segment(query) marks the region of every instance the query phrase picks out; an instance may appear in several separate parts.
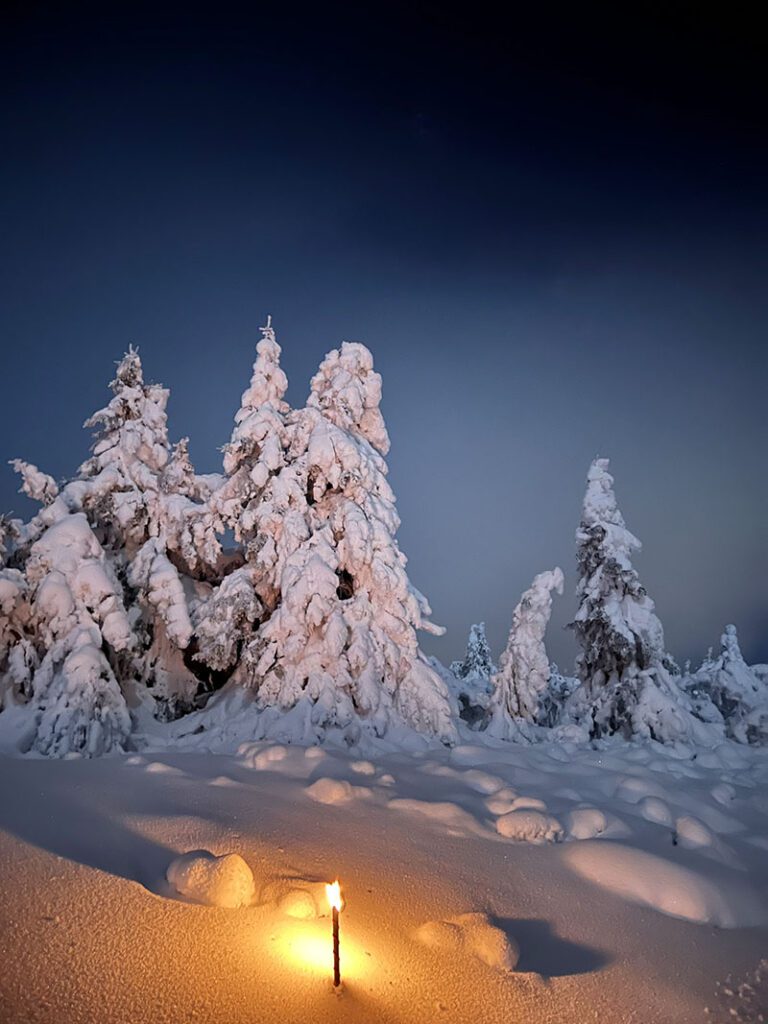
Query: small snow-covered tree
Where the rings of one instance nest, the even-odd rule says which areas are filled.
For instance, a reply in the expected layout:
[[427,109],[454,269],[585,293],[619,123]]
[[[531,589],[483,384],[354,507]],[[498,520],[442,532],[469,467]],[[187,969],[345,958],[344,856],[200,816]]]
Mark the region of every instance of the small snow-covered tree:
[[[711,652],[688,683],[692,696],[701,716],[710,720],[716,716],[722,719],[727,735],[741,743],[768,744],[768,688],[743,658],[735,625],[727,625],[721,639],[721,649],[718,657],[712,657]],[[715,710],[715,715],[706,706],[711,703]]]
[[459,679],[475,678],[490,679],[496,670],[486,636],[485,623],[471,625],[465,656],[462,660],[458,660],[451,663],[450,669],[454,676]]
[[507,645],[500,659],[499,669],[493,678],[494,693],[491,700],[489,729],[491,733],[508,739],[517,738],[520,722],[532,725],[544,724],[551,669],[544,642],[546,630],[551,615],[553,590],[562,595],[563,587],[563,572],[558,568],[537,575],[515,609]]
[[471,725],[478,725],[485,720],[489,697],[492,689],[490,680],[497,670],[493,660],[486,636],[484,623],[471,625],[464,659],[455,661],[450,665],[450,671],[455,681],[453,687],[457,696],[461,718]]
[[352,744],[365,733],[382,736],[396,720],[450,743],[454,735],[449,696],[442,681],[419,651],[416,629],[438,630],[428,622],[429,605],[407,579],[405,560],[394,538],[399,524],[384,457],[390,445],[380,410],[381,378],[373,369],[371,353],[363,345],[347,343],[327,356],[312,381],[308,406],[293,418],[288,461],[270,483],[268,507],[291,509],[275,542],[278,604],[248,647],[246,665],[251,683],[257,687],[263,729],[312,740],[334,729]]
[[63,516],[32,545],[26,570],[40,663],[34,671],[31,687],[31,702],[36,715],[35,750],[53,757],[76,753],[93,756],[122,748],[130,730],[130,716],[109,659],[130,648],[135,640],[123,603],[121,588],[84,513],[75,513]]
[[574,696],[573,708],[588,719],[592,736],[618,732],[650,737],[664,742],[689,738],[695,725],[690,704],[669,672],[675,664],[665,651],[663,628],[631,562],[632,553],[641,549],[640,541],[627,529],[615,498],[608,460],[597,458],[591,465],[577,538],[578,588],[579,607],[572,625],[581,649],[576,668],[582,685]]

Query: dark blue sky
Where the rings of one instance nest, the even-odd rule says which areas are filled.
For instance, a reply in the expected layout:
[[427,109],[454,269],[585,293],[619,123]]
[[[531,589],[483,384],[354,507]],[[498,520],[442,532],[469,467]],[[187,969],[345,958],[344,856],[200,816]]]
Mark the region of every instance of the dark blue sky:
[[[228,6],[24,4],[6,9],[0,46],[0,319],[5,387],[0,417],[3,457],[25,456],[59,477],[75,471],[90,442],[80,423],[105,401],[114,363],[129,343],[139,344],[147,375],[171,387],[170,433],[188,436],[199,469],[215,470],[251,366],[258,325],[272,312],[296,404],[324,352],[346,338],[367,343],[384,378],[384,411],[393,442],[390,464],[413,581],[428,595],[448,637],[424,645],[447,660],[460,654],[470,622],[485,618],[497,654],[515,604],[534,573],[560,563],[566,574],[566,596],[558,601],[550,638],[551,655],[570,668],[575,648],[562,627],[574,610],[573,537],[590,459],[609,455],[624,516],[646,546],[636,563],[665,623],[669,647],[679,658],[700,657],[730,620],[738,625],[746,656],[768,661],[767,246],[765,89],[756,25],[708,20],[700,8],[668,14],[487,14],[481,6],[387,4],[240,11]],[[27,512],[10,467],[0,471],[0,507]]]

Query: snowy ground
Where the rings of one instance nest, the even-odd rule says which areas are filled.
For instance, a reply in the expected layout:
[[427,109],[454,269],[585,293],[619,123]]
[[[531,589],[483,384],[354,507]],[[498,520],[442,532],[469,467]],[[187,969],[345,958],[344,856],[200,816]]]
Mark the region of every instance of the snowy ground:
[[[768,949],[768,756],[730,744],[689,761],[619,743],[602,751],[546,746],[469,747],[380,757],[375,764],[325,750],[250,744],[235,755],[196,753],[137,754],[92,761],[2,758],[0,769],[0,1018],[5,1024],[99,1022],[381,1022],[608,1022],[612,1024],[692,1024],[728,1020],[729,999],[716,995],[717,980],[753,974]],[[254,875],[255,895],[250,905],[229,909],[186,902],[165,878],[175,857],[193,850],[240,854]],[[330,923],[321,883],[339,876],[347,902],[341,917],[343,992],[332,991]],[[251,891],[236,877],[236,903]]]

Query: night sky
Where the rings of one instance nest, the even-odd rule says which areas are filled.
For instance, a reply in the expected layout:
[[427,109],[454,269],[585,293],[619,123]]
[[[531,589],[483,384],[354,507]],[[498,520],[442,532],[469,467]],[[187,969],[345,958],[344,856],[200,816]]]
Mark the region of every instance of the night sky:
[[[566,573],[566,595],[558,600],[548,641],[551,656],[569,670],[576,649],[564,626],[575,609],[574,536],[589,462],[608,455],[627,524],[645,543],[635,563],[659,610],[673,654],[698,661],[730,620],[737,625],[748,660],[768,660],[767,160],[766,97],[758,29],[729,7],[725,23],[696,9],[620,15],[549,8],[491,16],[482,5],[252,6],[247,14],[226,6],[27,3],[5,6],[0,31],[0,330],[3,348],[2,459],[21,455],[60,478],[75,472],[90,443],[81,421],[106,402],[115,361],[130,343],[139,345],[147,377],[171,387],[170,435],[188,435],[199,471],[217,470],[266,314],[273,314],[294,404],[304,402],[310,377],[324,353],[345,339],[367,343],[384,378],[384,412],[393,443],[389,466],[403,524],[399,536],[415,584],[427,594],[448,636],[423,644],[446,661],[461,654],[470,622],[485,619],[496,655],[504,642],[513,607],[535,573],[559,564]],[[9,467],[0,469],[0,508],[27,514],[31,508]]]

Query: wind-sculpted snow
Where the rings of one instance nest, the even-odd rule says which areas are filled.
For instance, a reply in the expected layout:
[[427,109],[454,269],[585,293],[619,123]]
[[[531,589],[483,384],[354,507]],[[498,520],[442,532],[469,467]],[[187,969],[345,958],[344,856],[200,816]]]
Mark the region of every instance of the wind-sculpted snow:
[[455,955],[460,952],[467,952],[491,968],[503,971],[513,971],[519,959],[519,949],[502,930],[492,925],[487,915],[482,913],[466,913],[448,919],[428,922],[420,926],[415,933],[418,940],[428,947],[444,955]]
[[489,734],[503,738],[512,739],[519,735],[521,726],[516,723],[546,724],[551,711],[546,702],[551,670],[544,643],[544,638],[551,614],[553,590],[562,595],[564,583],[563,571],[556,568],[537,575],[515,609],[507,645],[500,659],[498,672],[492,677],[494,689],[489,708]]
[[702,924],[711,924],[724,928],[748,927],[768,924],[768,910],[753,888],[746,886],[738,876],[723,877],[714,882],[705,874],[641,850],[631,849],[617,843],[594,845],[590,841],[568,849],[565,855],[567,864],[580,875],[601,888],[632,902],[648,906],[670,916]]

